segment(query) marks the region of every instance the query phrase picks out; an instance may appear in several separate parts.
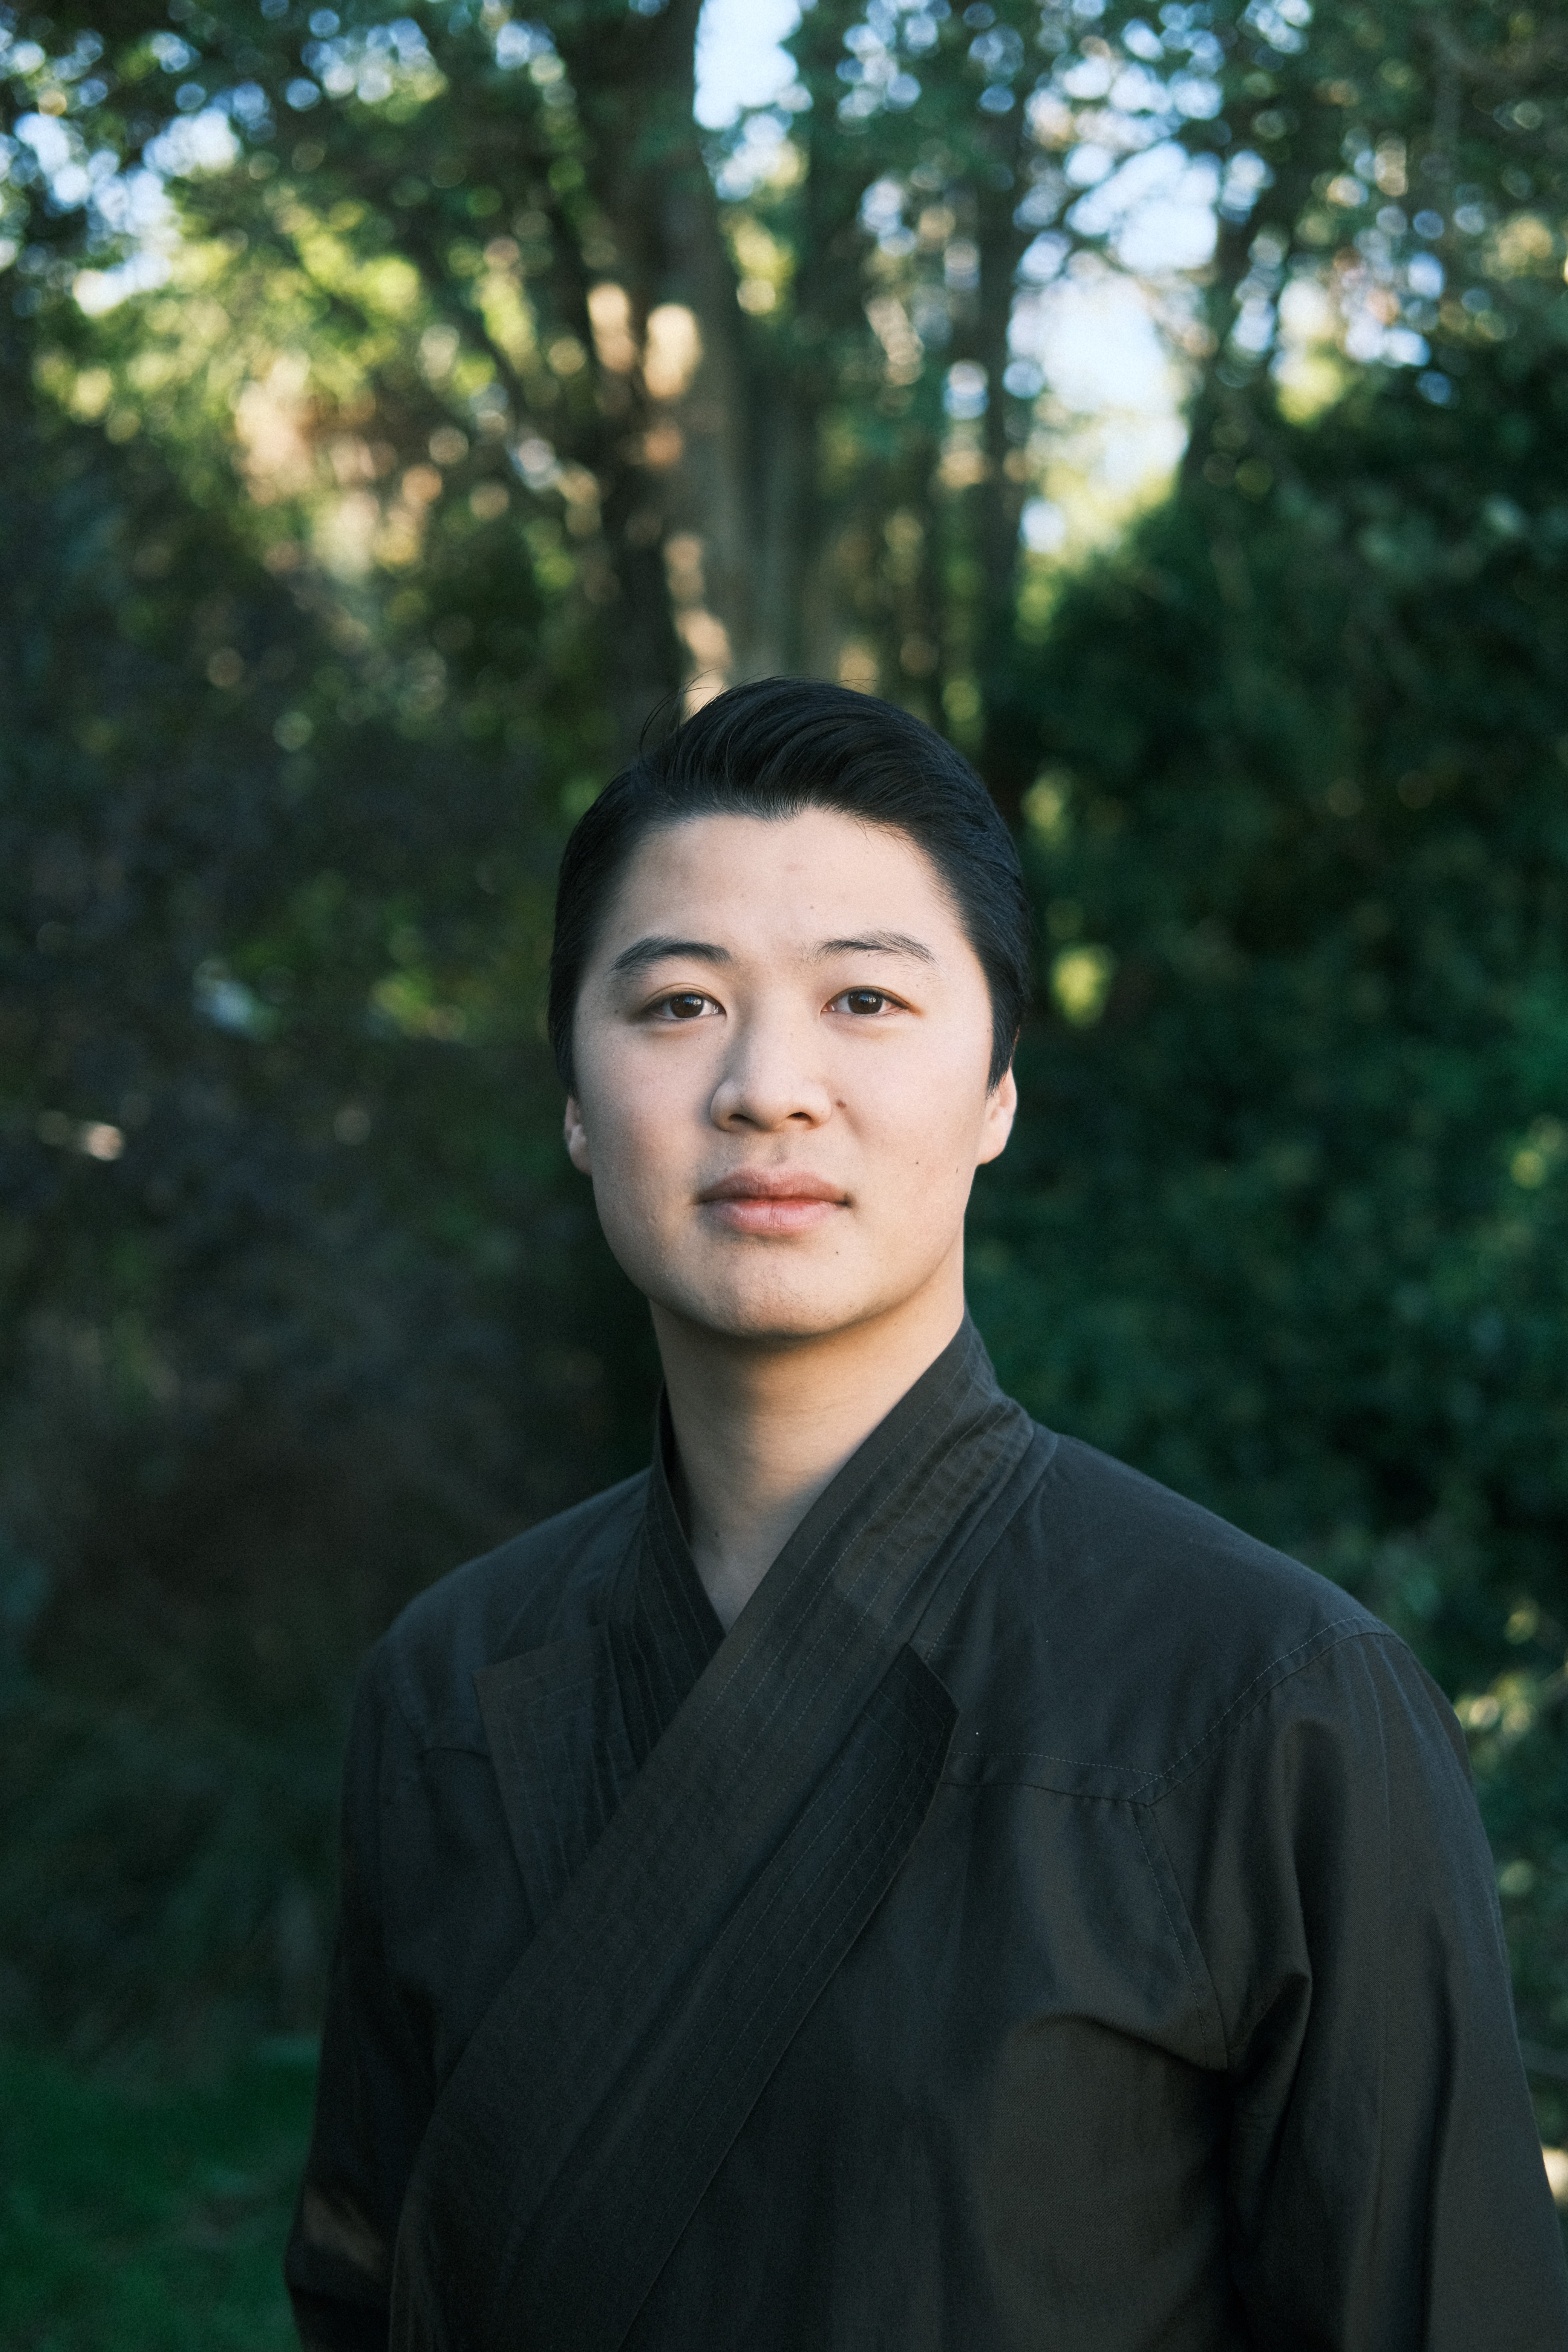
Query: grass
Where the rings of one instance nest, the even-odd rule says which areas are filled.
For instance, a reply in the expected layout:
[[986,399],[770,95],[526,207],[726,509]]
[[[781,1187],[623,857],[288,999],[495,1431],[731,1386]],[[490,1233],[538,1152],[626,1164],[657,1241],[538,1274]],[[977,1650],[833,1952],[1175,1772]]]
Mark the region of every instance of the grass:
[[50,2055],[0,2050],[0,2347],[6,2352],[295,2352],[296,2341],[279,2267],[310,2125],[314,2053],[306,2042],[266,2043],[219,2081],[198,2087],[150,2087],[80,2071]]

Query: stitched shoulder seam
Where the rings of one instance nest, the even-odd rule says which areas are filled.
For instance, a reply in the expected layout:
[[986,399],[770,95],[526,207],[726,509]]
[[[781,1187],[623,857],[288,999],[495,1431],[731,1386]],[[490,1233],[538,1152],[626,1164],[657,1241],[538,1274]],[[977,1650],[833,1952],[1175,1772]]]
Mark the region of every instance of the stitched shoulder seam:
[[[1113,1792],[1064,1791],[1060,1793],[1100,1797],[1102,1801],[1157,1803],[1196,1769],[1205,1753],[1233,1735],[1271,1693],[1348,1640],[1387,1642],[1404,1647],[1391,1629],[1360,1617],[1336,1620],[1260,1670],[1190,1746],[1160,1769],[1140,1771],[1102,1758],[1084,1758],[1033,1749],[999,1749],[988,1751],[985,1761],[1050,1764],[1103,1774],[1124,1784]],[[1051,1789],[1054,1784],[1019,1774],[987,1773],[984,1785],[1015,1785]]]

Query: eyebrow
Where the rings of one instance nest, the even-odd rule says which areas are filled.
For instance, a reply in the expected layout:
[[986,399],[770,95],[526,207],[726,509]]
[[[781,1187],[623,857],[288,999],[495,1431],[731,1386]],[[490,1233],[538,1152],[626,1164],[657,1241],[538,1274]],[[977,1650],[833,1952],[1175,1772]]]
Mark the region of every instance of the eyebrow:
[[[692,961],[723,966],[734,962],[731,951],[716,943],[653,933],[633,942],[614,959],[608,970],[613,976],[638,971],[654,963],[670,960]],[[931,964],[937,961],[931,950],[913,936],[890,931],[880,931],[857,937],[832,939],[819,942],[811,951],[814,960],[821,961],[842,953],[889,953],[910,956]]]
[[829,940],[820,943],[813,951],[817,960],[841,953],[892,953],[911,956],[928,963],[935,963],[936,958],[930,949],[912,936],[891,931],[879,931],[858,937]]
[[614,975],[639,971],[649,964],[670,959],[689,960],[715,964],[728,964],[734,961],[729,950],[714,943],[658,934],[646,936],[631,944],[615,958],[608,970]]

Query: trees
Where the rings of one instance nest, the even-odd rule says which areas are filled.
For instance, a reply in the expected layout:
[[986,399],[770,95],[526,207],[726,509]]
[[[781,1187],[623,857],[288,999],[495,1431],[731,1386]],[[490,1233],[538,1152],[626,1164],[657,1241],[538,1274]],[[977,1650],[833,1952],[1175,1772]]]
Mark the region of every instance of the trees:
[[[944,448],[945,335],[1005,331],[995,241],[1026,234],[991,206],[990,259],[975,261],[969,195],[930,161],[924,227],[860,226],[880,152],[835,110],[848,14],[824,9],[801,36],[806,129],[721,207],[690,122],[692,9],[554,8],[545,26],[459,5],[401,16],[196,12],[117,7],[8,26],[5,218],[13,301],[0,318],[16,436],[5,449],[5,1030],[6,1351],[0,1426],[7,1622],[26,1670],[5,1718],[8,1869],[0,1926],[18,1995],[92,2033],[201,1998],[305,2014],[321,1961],[333,1755],[353,1658],[408,1590],[499,1532],[632,1466],[650,1402],[647,1342],[560,1160],[538,1020],[552,862],[563,832],[658,698],[732,659],[861,665],[908,647],[910,693],[973,730],[972,504],[1024,488],[979,466],[968,421],[959,487],[930,484]],[[963,157],[1018,135],[937,78],[939,138]],[[893,291],[865,293],[884,262],[921,279],[933,363]]]
[[[132,9],[76,26],[77,48],[36,63],[53,172],[54,214],[22,257],[45,284],[133,207],[121,171],[75,233],[58,195],[68,138],[177,173],[184,233],[173,303],[141,308],[121,358],[104,337],[116,414],[159,436],[188,478],[239,473],[273,510],[251,524],[277,563],[325,572],[324,595],[375,610],[374,635],[433,670],[452,654],[421,630],[406,575],[447,528],[448,495],[527,509],[524,561],[554,625],[469,700],[470,722],[533,730],[569,640],[605,682],[576,728],[601,762],[625,752],[650,705],[690,676],[838,663],[863,584],[889,505],[924,505],[942,436],[942,383],[893,291],[864,309],[871,236],[859,214],[880,164],[860,116],[836,109],[853,10],[816,10],[799,36],[798,136],[731,161],[736,196],[721,205],[691,117],[696,0],[642,11],[599,0],[521,24],[493,0],[385,22],[378,11],[230,17],[184,8],[175,36]],[[1023,140],[1016,106],[1005,127],[939,83],[940,127],[902,142],[934,195],[921,252],[930,322],[1001,376],[1012,267],[1031,232],[1005,203]],[[995,467],[986,497],[1013,514],[981,531],[1005,601],[1019,497]],[[872,474],[857,534],[821,475],[822,441],[836,435],[838,473]],[[941,627],[910,675],[941,678]],[[988,205],[980,248],[959,228]],[[879,411],[859,416],[890,370]],[[69,351],[55,373],[69,399]]]
[[[790,41],[795,82],[727,131],[693,127],[694,0],[321,7],[113,4],[7,20],[0,360],[14,432],[0,453],[4,1171],[0,1485],[11,1811],[0,1942],[46,2009],[110,2030],[195,1981],[257,2013],[307,2015],[319,1958],[337,1726],[354,1654],[406,1591],[498,1532],[633,1465],[650,1400],[647,1339],[561,1159],[539,1022],[552,865],[563,834],[660,701],[777,665],[888,691],[952,731],[1023,827],[1041,897],[1041,1009],[1025,1049],[1026,1118],[976,1209],[975,1303],[1028,1401],[1359,1582],[1473,1706],[1537,2032],[1555,2032],[1558,1777],[1561,1019],[1563,120],[1557,28],[1478,7],[1090,6],[816,5]],[[1085,572],[1019,541],[1074,427],[1057,373],[1062,295],[1134,268],[1185,386],[1192,428],[1171,499]]]
[[1507,219],[1476,226],[1496,274],[1434,325],[1441,373],[1366,377],[1311,423],[1292,423],[1258,375],[1219,376],[1176,497],[1065,591],[1047,645],[1015,672],[1013,720],[1048,761],[1026,805],[1059,1020],[1028,1046],[1022,1147],[990,1185],[976,1299],[1008,1375],[1044,1419],[1066,1422],[1327,1569],[1407,1635],[1460,1706],[1497,1847],[1526,2035],[1559,2046],[1565,2032],[1563,1654],[1568,1636],[1568,1496],[1559,1475],[1568,1378],[1563,1221],[1568,1097],[1568,474],[1563,468],[1563,296],[1543,270],[1519,282]]

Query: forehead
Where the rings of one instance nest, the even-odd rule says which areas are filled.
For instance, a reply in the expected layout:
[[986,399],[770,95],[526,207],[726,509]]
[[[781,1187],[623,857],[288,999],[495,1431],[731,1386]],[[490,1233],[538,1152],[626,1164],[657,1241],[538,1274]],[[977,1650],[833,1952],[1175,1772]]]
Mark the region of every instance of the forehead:
[[962,935],[949,893],[929,855],[905,833],[834,810],[812,807],[784,818],[730,813],[698,815],[654,829],[637,845],[610,896],[595,942],[595,955],[613,952],[626,934],[656,925],[661,930],[736,931],[752,950],[868,928],[910,929],[917,916],[935,951]]

